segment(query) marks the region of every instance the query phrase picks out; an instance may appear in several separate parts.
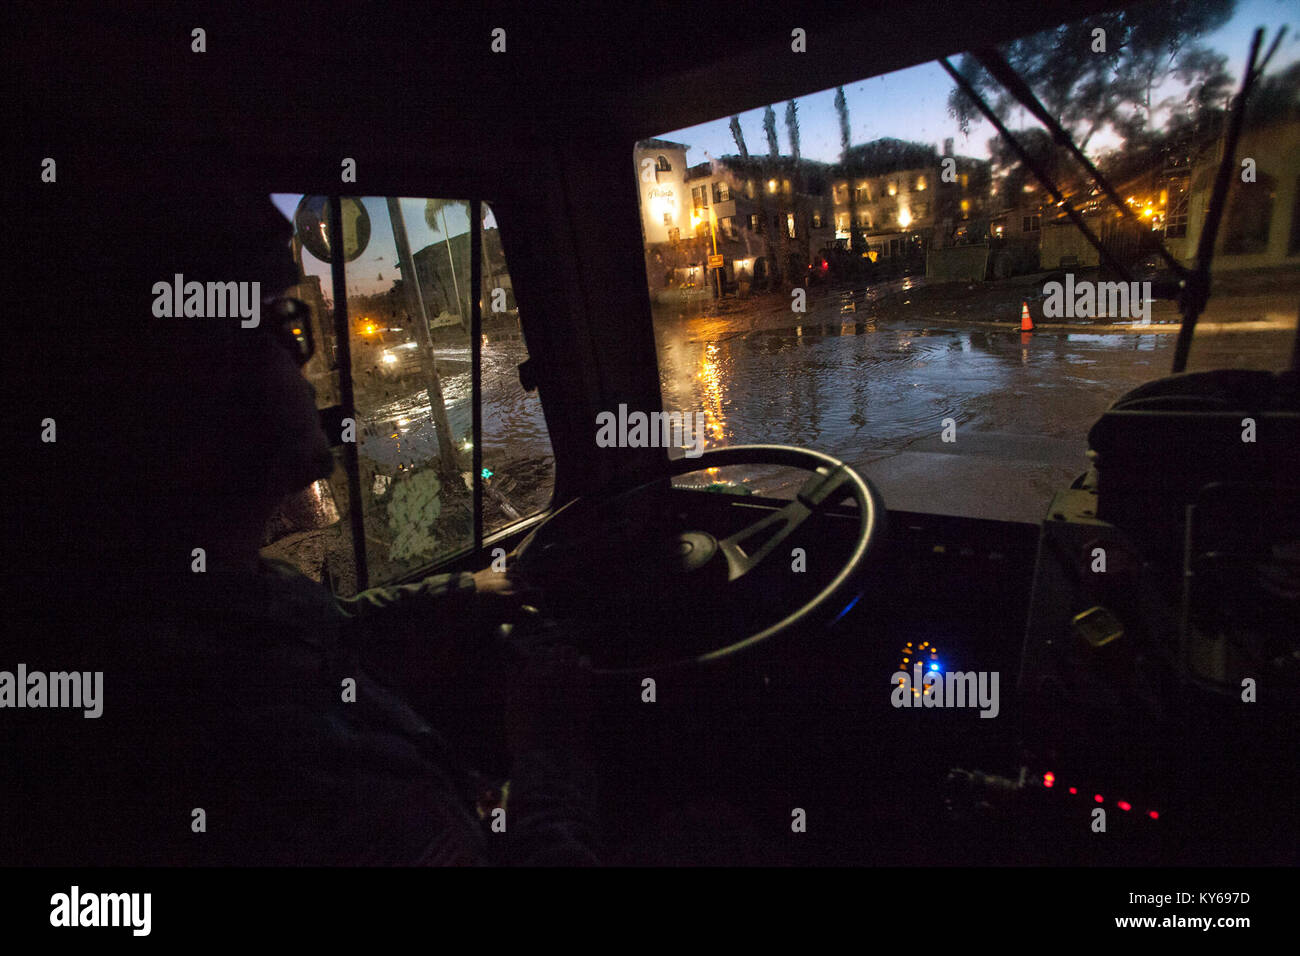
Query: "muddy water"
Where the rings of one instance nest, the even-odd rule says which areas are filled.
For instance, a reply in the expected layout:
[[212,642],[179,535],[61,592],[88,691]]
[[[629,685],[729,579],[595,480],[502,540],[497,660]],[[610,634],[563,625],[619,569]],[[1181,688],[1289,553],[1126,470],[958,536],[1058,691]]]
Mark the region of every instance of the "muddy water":
[[[923,320],[894,321],[870,315],[870,302],[830,296],[806,319],[785,312],[739,316],[683,316],[670,307],[656,311],[656,331],[665,409],[706,412],[709,447],[747,443],[774,443],[809,447],[842,458],[876,481],[887,503],[901,499],[909,509],[1029,521],[1045,512],[1052,492],[1084,470],[1087,430],[1114,400],[1133,387],[1170,372],[1175,334],[1021,333],[1017,330],[928,327]],[[1257,335],[1226,336],[1215,354],[1201,353],[1202,366],[1264,367],[1285,350]],[[733,469],[695,479],[743,480],[759,493],[782,495],[797,487],[797,473]],[[977,476],[990,485],[971,496],[1002,500],[963,502],[946,493],[977,472],[959,457],[972,450],[981,457]],[[945,419],[953,420],[958,436],[981,436],[987,440],[938,446]],[[931,499],[918,499],[917,468],[934,481]],[[912,458],[906,468],[883,466],[911,452],[924,452],[926,460]],[[933,470],[952,466],[950,486]]]
[[[824,451],[850,462],[878,483],[888,504],[1025,520],[1044,511],[1052,492],[1085,469],[1086,431],[1115,399],[1134,386],[1169,373],[1175,339],[1172,333],[1037,332],[1024,337],[1017,329],[964,328],[912,318],[900,322],[873,311],[874,292],[825,296],[796,324],[787,308],[729,302],[729,314],[685,316],[671,306],[656,306],[654,317],[665,409],[706,413],[708,447],[745,443],[789,444]],[[549,499],[551,450],[539,399],[518,386],[517,367],[527,356],[521,339],[502,337],[484,346],[483,462],[523,514]],[[371,402],[361,453],[383,471],[434,460],[438,446],[425,390],[412,386],[404,395]],[[959,436],[985,436],[992,442],[975,446],[985,467],[1004,466],[1005,473],[992,479],[1005,504],[972,509],[948,499],[947,488],[964,480],[958,459],[973,443],[935,448],[946,418],[954,421]],[[1289,354],[1289,332],[1217,336],[1210,351],[1193,352],[1199,366],[1269,367],[1277,355]],[[468,464],[470,425],[468,349],[443,346],[436,352],[455,444]],[[723,478],[745,481],[762,494],[787,495],[798,482],[793,472],[729,469]],[[934,482],[934,502],[919,492],[914,473],[885,466],[919,450],[931,456],[924,465]],[[905,291],[919,280],[899,280],[879,292]],[[949,485],[937,470],[954,466]]]

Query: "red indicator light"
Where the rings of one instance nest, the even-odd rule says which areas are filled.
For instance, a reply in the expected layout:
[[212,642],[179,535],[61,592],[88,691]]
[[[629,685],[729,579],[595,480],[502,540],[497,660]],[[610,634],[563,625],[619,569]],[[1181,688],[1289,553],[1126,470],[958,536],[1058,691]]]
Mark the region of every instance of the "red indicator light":
[[1071,794],[1077,794],[1077,788],[1075,787],[1070,787],[1068,792]]
[[1098,803],[1103,803],[1105,798],[1100,794],[1094,794],[1094,800]]
[[1157,811],[1151,810],[1148,814],[1151,819],[1159,819],[1159,815]]
[[1131,810],[1131,804],[1125,801],[1119,801],[1118,806],[1121,810],[1126,811]]
[[1055,778],[1054,774],[1048,772],[1043,775],[1043,784],[1045,788],[1050,788],[1054,786]]

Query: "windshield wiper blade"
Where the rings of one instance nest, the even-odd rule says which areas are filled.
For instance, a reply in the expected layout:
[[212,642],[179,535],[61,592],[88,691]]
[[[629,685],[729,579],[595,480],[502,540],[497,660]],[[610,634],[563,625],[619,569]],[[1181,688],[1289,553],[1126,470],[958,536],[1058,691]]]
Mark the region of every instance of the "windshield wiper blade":
[[[1075,144],[1071,136],[1040,102],[1030,88],[1001,53],[995,49],[982,49],[971,52],[975,59],[1037,119],[1046,127],[1056,143],[1066,148],[1084,168],[1098,186],[1122,214],[1139,223],[1140,219],[1119,196],[1108,180]],[[1190,271],[1173,257],[1162,241],[1157,241],[1156,250],[1169,268],[1183,281]]]
[[1126,284],[1132,282],[1132,278],[1126,266],[1117,259],[1087,224],[1082,216],[1069,202],[1050,176],[1010,132],[985,100],[968,80],[945,57],[937,60],[1015,152],[1019,158],[1057,202],[1071,221],[1097,250],[1102,260],[1119,275]]
[[1222,158],[1216,175],[1206,218],[1199,237],[1195,267],[1185,279],[1180,302],[1183,318],[1175,349],[1173,373],[1185,371],[1195,325],[1210,296],[1210,276],[1216,238],[1225,209],[1230,178],[1236,166],[1235,153],[1245,116],[1247,98],[1260,74],[1280,43],[1287,29],[1282,27],[1263,62],[1256,68],[1256,59],[1265,34],[1263,28],[1257,29],[1254,34],[1240,90],[1234,100],[1229,114]]

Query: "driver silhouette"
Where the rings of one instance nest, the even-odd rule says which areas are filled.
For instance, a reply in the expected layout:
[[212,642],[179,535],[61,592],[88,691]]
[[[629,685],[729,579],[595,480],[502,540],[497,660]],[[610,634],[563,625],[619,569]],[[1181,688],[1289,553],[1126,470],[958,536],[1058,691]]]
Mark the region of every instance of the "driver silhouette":
[[[332,455],[294,345],[265,305],[256,328],[232,318],[156,316],[152,288],[178,274],[201,281],[258,281],[265,296],[298,281],[288,250],[289,226],[264,197],[197,177],[174,188],[160,183],[158,168],[193,169],[193,163],[161,164],[154,154],[147,170],[97,167],[98,181],[40,194],[22,221],[40,223],[29,245],[29,314],[49,317],[23,342],[28,423],[55,421],[57,441],[33,441],[22,485],[12,566],[21,569],[10,661],[43,672],[103,672],[102,715],[30,706],[6,714],[3,860],[38,865],[400,865],[455,864],[585,865],[595,863],[587,677],[571,652],[522,654],[495,636],[494,624],[522,597],[504,573],[446,574],[341,600],[292,568],[260,557],[263,528],[280,500],[332,472]],[[476,770],[504,752],[495,769],[510,785],[492,807],[480,801],[487,782]],[[196,548],[205,552],[205,570],[195,571]]]

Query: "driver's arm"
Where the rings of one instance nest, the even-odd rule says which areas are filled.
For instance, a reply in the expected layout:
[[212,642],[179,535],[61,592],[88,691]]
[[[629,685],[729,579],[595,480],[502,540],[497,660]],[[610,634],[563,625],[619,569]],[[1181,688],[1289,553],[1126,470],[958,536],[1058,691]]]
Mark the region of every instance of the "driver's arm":
[[472,715],[453,711],[484,704],[476,691],[505,695],[507,749],[511,752],[507,826],[500,843],[489,837],[488,845],[497,861],[518,865],[590,866],[597,863],[591,807],[595,781],[586,732],[590,725],[589,692],[572,655],[554,659],[525,656],[491,633],[503,610],[526,599],[505,574],[486,570],[476,573],[439,574],[412,584],[370,589],[338,604],[361,628],[359,652],[366,669],[440,722],[460,723]]
[[494,619],[494,612],[500,609],[499,593],[485,574],[457,573],[433,575],[415,583],[371,588],[349,598],[335,598],[342,612],[355,624],[352,630],[357,652],[367,670],[418,703],[433,696],[445,698],[447,689],[462,688],[473,679]]

